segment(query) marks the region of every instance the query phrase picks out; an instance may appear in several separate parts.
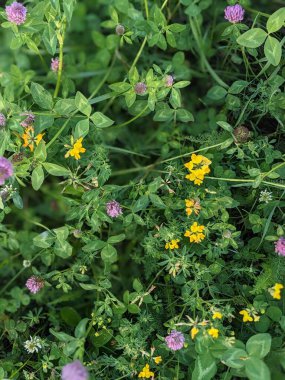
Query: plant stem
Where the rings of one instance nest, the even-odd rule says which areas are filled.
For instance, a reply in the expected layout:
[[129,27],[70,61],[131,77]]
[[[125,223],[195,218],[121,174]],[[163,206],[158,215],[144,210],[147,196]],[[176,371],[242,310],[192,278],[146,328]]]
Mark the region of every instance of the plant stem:
[[60,89],[61,83],[62,74],[63,64],[63,50],[65,34],[66,26],[66,20],[63,20],[63,29],[62,34],[58,36],[59,46],[59,63],[57,81],[56,86],[53,97],[56,98],[58,95]]
[[193,35],[198,47],[198,51],[200,55],[201,59],[205,66],[207,70],[214,80],[221,86],[227,89],[229,87],[218,75],[211,66],[206,57],[203,48],[202,43],[201,43],[198,31],[198,24],[196,29],[195,20],[191,18],[190,19],[190,24],[193,34]]

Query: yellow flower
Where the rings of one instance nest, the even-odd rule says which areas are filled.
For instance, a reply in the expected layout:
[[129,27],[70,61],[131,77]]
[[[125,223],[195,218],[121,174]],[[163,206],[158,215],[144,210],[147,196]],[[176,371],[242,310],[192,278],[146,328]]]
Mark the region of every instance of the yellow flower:
[[[242,310],[238,313],[241,315],[243,315],[243,322],[252,322],[254,320],[252,316],[251,316],[247,310]],[[255,318],[257,317],[259,320],[259,318],[260,317],[255,316]]]
[[223,316],[222,313],[221,313],[217,311],[216,311],[212,313],[214,314],[213,315],[212,318],[215,319],[222,319]]
[[169,250],[178,249],[179,247],[179,245],[178,244],[180,240],[179,239],[175,239],[173,240],[172,240],[169,242],[165,244],[165,249],[171,249]]
[[188,170],[189,170],[190,174],[186,175],[186,178],[194,182],[194,184],[200,185],[203,181],[206,174],[210,173],[209,165],[211,164],[211,161],[205,157],[201,155],[192,154],[191,157],[191,161],[190,161],[184,165]]
[[162,360],[161,356],[156,356],[158,357],[154,357],[154,360],[156,364],[158,364],[162,362]]
[[219,330],[213,327],[210,327],[212,328],[207,330],[209,335],[213,337],[214,338],[218,338],[219,334]]
[[195,214],[198,215],[201,209],[200,201],[199,200],[191,199],[185,199],[186,211],[187,216],[190,216],[193,212],[193,210]]
[[281,290],[285,287],[282,284],[278,283],[276,283],[273,287],[268,290],[270,294],[271,294],[274,299],[280,300],[281,298]]
[[205,228],[203,225],[199,225],[197,224],[199,223],[195,222],[191,225],[190,230],[186,230],[186,231],[184,235],[185,237],[189,237],[190,241],[190,242],[199,243],[205,238],[205,234],[203,232]]
[[154,374],[151,370],[150,372],[150,368],[148,364],[145,365],[145,366],[139,374],[138,377],[141,378],[146,378],[146,379],[150,378],[154,376]]
[[25,128],[24,132],[21,137],[24,140],[23,147],[29,147],[30,151],[33,152],[35,143],[37,146],[42,139],[44,135],[45,134],[39,134],[35,136],[34,132],[34,128],[31,126],[29,126]]
[[195,336],[198,334],[199,330],[198,328],[194,326],[191,330],[190,333],[192,339],[194,340]]
[[83,138],[82,137],[80,138],[75,142],[73,136],[71,136],[71,146],[67,145],[65,145],[65,147],[70,148],[66,154],[65,153],[65,158],[68,158],[69,156],[73,157],[77,160],[81,158],[80,155],[80,153],[85,153],[86,149],[82,147],[82,142]]

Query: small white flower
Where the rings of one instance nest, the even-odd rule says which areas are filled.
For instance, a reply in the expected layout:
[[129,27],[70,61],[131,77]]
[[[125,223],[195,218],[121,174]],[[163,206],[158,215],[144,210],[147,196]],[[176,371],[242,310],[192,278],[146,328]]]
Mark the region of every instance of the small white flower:
[[23,260],[23,267],[26,268],[30,267],[31,265],[31,261],[29,260]]
[[273,199],[272,197],[272,193],[266,190],[264,190],[260,192],[259,202],[263,202],[267,204],[267,203]]
[[42,342],[39,336],[31,337],[30,335],[30,339],[24,342],[24,346],[28,353],[32,353],[37,352],[42,348]]

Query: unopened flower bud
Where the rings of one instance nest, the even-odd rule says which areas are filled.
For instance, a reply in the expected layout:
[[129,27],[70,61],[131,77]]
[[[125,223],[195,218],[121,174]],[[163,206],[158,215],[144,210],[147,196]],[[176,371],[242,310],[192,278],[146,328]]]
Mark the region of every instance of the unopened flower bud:
[[251,133],[247,127],[243,126],[238,126],[240,127],[235,128],[234,132],[234,136],[237,143],[244,143],[248,141],[251,135]]
[[116,30],[116,34],[120,36],[124,34],[125,32],[125,27],[123,25],[119,24],[116,26],[115,32]]

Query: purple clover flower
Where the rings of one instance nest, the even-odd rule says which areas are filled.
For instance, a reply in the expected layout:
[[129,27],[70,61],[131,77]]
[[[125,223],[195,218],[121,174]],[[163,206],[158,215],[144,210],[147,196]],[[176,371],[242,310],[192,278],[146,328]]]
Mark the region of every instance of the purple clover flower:
[[26,7],[16,1],[14,1],[11,5],[7,6],[6,7],[5,9],[8,21],[17,25],[20,25],[24,23],[26,19],[27,10]]
[[244,19],[244,15],[245,11],[242,7],[241,5],[237,4],[235,5],[226,7],[224,13],[225,11],[225,19],[234,24],[240,22]]
[[50,64],[51,69],[53,72],[57,72],[59,68],[59,59],[57,56],[56,58],[52,58],[51,61],[51,66]]
[[117,201],[114,200],[109,202],[106,205],[106,211],[109,216],[113,218],[115,218],[121,215],[122,213],[122,209],[120,205]]
[[31,276],[26,282],[26,286],[31,293],[34,294],[38,293],[44,286],[44,280],[39,277],[35,276]]
[[0,127],[5,127],[6,123],[6,118],[4,114],[2,113],[0,113]]
[[166,88],[167,87],[172,87],[172,86],[174,82],[174,77],[171,75],[167,75],[165,79]]
[[26,116],[26,118],[19,124],[23,127],[26,128],[30,126],[34,123],[35,119],[35,115],[31,112],[26,112],[24,113],[23,113],[19,116]]
[[280,237],[276,243],[275,241],[275,252],[279,254],[277,255],[284,256],[285,256],[285,239],[284,237]]
[[4,184],[6,179],[10,178],[13,174],[13,167],[10,161],[4,157],[0,156],[0,185],[2,185]]
[[65,365],[62,369],[61,378],[61,380],[87,380],[89,377],[87,369],[83,366],[79,360],[75,361]]
[[184,336],[181,332],[174,330],[172,330],[170,334],[164,338],[169,349],[176,351],[182,349],[184,345],[185,340]]
[[134,89],[136,94],[141,95],[145,94],[146,90],[147,92],[147,87],[145,83],[141,82],[140,82],[136,83],[136,84]]

